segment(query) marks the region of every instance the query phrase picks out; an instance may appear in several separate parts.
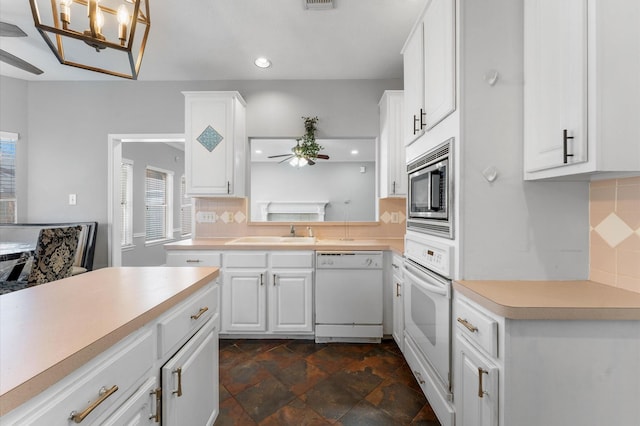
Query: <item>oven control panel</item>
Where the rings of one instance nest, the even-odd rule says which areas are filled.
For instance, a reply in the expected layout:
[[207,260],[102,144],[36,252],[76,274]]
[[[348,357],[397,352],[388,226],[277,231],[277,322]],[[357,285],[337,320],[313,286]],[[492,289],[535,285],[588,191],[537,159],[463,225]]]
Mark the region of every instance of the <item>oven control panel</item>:
[[451,278],[452,272],[453,246],[445,244],[428,239],[407,235],[405,242],[405,256],[417,263],[447,278]]

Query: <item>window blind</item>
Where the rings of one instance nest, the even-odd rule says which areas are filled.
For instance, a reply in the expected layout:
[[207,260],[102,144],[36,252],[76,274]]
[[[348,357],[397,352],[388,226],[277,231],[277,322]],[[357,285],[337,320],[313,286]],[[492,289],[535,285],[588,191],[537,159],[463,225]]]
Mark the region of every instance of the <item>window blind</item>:
[[145,194],[146,216],[145,224],[146,240],[149,241],[162,239],[167,237],[166,233],[167,205],[167,174],[163,172],[147,168],[145,182]]
[[181,199],[180,214],[181,232],[181,236],[186,236],[191,234],[192,230],[192,199],[186,195],[186,180],[185,175],[181,175],[181,180],[180,191]]

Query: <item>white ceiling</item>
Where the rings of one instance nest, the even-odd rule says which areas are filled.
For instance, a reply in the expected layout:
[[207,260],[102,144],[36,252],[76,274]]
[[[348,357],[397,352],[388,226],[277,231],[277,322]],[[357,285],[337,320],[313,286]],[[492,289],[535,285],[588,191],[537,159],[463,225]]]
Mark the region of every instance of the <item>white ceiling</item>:
[[[320,153],[329,155],[332,162],[375,162],[375,140],[371,139],[360,139],[352,138],[350,139],[318,139],[317,141],[323,148]],[[271,138],[267,139],[257,138],[252,138],[250,141],[252,162],[281,162],[285,157],[269,159],[268,157],[275,155],[291,154],[291,150],[296,144],[295,139],[283,139]]]
[[[139,79],[150,81],[205,80],[336,79],[373,79],[402,78],[402,58],[400,52],[414,22],[427,0],[334,0],[335,8],[330,10],[312,11],[303,9],[304,0],[149,0],[151,27],[146,51],[142,62]],[[28,0],[0,0],[0,20],[17,25],[29,35],[25,38],[0,37],[0,47],[44,70],[44,74],[36,76],[0,62],[0,74],[26,80],[117,80],[121,79],[59,64],[35,28]],[[259,69],[252,63],[257,56],[267,56],[274,64],[268,69]]]

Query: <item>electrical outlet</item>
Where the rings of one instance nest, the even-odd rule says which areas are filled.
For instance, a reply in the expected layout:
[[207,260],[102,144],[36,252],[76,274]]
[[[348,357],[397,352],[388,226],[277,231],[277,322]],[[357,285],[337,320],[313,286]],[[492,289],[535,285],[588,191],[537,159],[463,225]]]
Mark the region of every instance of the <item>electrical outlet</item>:
[[216,221],[216,213],[214,212],[198,212],[196,215],[196,221],[199,223],[215,223]]
[[68,204],[71,205],[76,205],[77,201],[76,196],[76,194],[69,194],[68,197]]

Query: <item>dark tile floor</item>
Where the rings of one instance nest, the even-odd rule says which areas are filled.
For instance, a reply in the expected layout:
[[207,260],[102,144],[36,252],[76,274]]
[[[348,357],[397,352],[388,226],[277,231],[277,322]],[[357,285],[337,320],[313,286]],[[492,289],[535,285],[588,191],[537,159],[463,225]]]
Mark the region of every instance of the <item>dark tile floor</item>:
[[275,426],[296,425],[368,425],[440,425],[394,341],[388,339],[379,344],[317,344],[309,340],[220,340],[220,413],[215,425],[271,425]]

